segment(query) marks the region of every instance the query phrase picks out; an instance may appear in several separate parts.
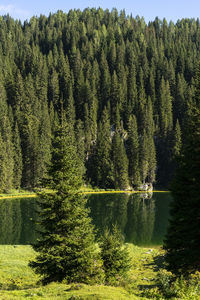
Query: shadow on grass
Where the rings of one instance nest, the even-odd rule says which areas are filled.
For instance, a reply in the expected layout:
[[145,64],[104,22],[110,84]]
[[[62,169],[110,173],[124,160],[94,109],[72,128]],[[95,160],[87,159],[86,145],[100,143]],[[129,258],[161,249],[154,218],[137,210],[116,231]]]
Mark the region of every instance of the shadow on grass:
[[21,281],[18,279],[11,279],[5,282],[0,282],[0,290],[5,290],[9,291],[18,290],[25,290],[35,288],[39,286],[37,284],[33,285],[25,284]]
[[[157,272],[161,270],[166,268],[166,266],[164,258],[164,254],[159,254],[153,258],[153,262],[145,264],[144,265],[144,266],[149,267],[151,266],[154,272]],[[141,292],[144,291],[145,293],[145,295],[148,299],[148,293],[145,292],[148,290],[152,290],[150,289],[157,288],[158,286],[158,284],[156,282],[156,275],[155,278],[151,279],[146,278],[145,280],[151,282],[149,281],[154,281],[154,283],[150,284],[142,284],[138,286],[138,287]]]

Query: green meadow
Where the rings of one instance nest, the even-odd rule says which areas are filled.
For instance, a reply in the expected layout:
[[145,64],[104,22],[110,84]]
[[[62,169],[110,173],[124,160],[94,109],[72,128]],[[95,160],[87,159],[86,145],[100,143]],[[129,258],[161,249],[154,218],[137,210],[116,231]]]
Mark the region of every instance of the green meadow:
[[12,245],[0,245],[0,299],[114,299],[146,299],[145,294],[146,290],[153,287],[156,283],[156,276],[158,268],[155,264],[154,260],[157,256],[162,254],[162,250],[159,248],[150,249],[129,245],[129,248],[132,259],[132,267],[129,276],[129,280],[125,283],[123,287],[114,287],[102,285],[96,285],[92,286],[81,284],[74,284],[70,285],[63,283],[54,283],[44,286],[40,285],[39,278],[28,266],[28,261],[34,257],[35,253],[31,247],[32,246]]

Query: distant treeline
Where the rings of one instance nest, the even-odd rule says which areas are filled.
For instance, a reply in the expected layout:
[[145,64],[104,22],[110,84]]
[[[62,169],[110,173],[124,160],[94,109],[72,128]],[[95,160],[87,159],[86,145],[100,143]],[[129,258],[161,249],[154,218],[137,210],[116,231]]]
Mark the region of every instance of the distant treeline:
[[175,166],[175,158],[179,153],[182,141],[184,142],[184,125],[187,120],[185,116],[193,96],[193,79],[196,66],[200,58],[200,20],[184,19],[175,23],[157,19],[147,25],[142,18],[127,16],[123,10],[119,14],[115,8],[111,11],[99,9],[71,10],[66,14],[61,11],[48,16],[32,17],[29,22],[22,23],[7,16],[0,17],[0,191],[8,191],[13,188],[19,189],[21,187],[31,189],[41,186],[41,179],[45,176],[51,157],[51,147],[55,129],[60,119],[62,109],[74,132],[82,172],[87,183],[103,188],[117,188],[124,189],[137,186],[146,182],[166,186],[172,177]]

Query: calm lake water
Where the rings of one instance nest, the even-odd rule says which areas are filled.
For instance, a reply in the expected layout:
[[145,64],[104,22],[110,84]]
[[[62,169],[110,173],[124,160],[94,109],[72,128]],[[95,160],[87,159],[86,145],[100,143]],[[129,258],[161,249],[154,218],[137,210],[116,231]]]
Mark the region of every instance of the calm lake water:
[[[171,200],[171,196],[170,193],[136,194],[123,194],[96,194],[88,195],[88,206],[90,207],[92,220],[99,233],[103,232],[105,227],[111,227],[113,223],[118,225],[125,237],[125,241],[141,246],[154,246],[162,244],[168,223],[169,213],[169,204]],[[31,198],[23,199],[19,198],[17,199],[6,199],[0,200],[0,244],[27,244],[34,243],[37,237],[36,226],[34,222],[37,218],[36,209],[36,198]]]

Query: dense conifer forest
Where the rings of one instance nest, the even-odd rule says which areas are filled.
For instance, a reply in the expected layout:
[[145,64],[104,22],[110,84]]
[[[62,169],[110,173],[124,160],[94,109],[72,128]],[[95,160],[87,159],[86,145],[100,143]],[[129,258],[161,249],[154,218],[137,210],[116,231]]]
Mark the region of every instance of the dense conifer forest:
[[175,167],[175,159],[184,140],[184,129],[187,122],[186,113],[192,101],[194,92],[194,79],[195,68],[200,58],[200,20],[182,19],[175,23],[157,19],[146,24],[143,18],[127,16],[124,11],[118,12],[115,8],[111,11],[99,9],[71,10],[66,14],[61,11],[47,16],[34,17],[22,24],[8,16],[0,16],[0,190],[4,192],[21,188],[33,189],[41,186],[41,179],[46,175],[51,156],[55,129],[63,110],[74,132],[81,171],[86,183],[103,188],[114,188],[125,189],[135,187],[144,182],[166,187],[171,180]]

